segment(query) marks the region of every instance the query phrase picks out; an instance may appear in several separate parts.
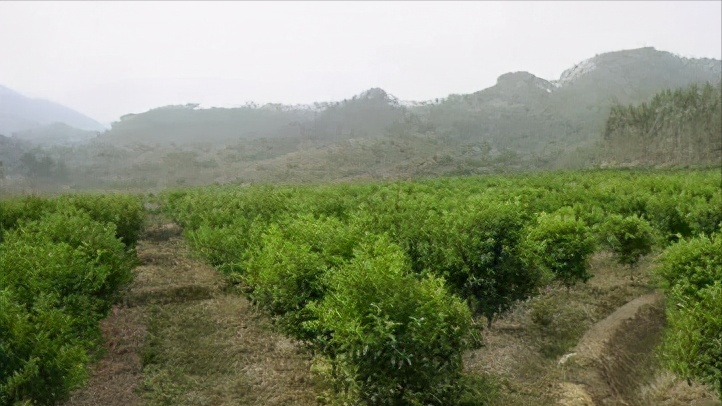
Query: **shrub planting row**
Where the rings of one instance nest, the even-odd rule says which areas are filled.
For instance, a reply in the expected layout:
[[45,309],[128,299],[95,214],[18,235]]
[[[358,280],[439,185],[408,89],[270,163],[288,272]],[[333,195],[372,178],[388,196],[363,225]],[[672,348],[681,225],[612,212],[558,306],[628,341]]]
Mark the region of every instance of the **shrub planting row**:
[[722,401],[722,233],[718,232],[709,236],[704,235],[680,241],[666,249],[662,257],[662,265],[659,269],[659,275],[666,292],[668,326],[661,350],[662,357],[670,368],[682,376],[708,384],[714,388]]
[[231,278],[242,283],[251,299],[274,316],[286,333],[308,344],[317,356],[317,370],[330,380],[336,400],[376,405],[428,404],[447,405],[468,402],[468,391],[461,382],[461,353],[473,343],[474,316],[483,316],[490,327],[496,317],[551,282],[570,286],[590,279],[588,257],[598,249],[609,249],[631,272],[641,256],[684,240],[718,231],[722,218],[719,172],[691,171],[659,173],[612,171],[424,180],[405,182],[318,186],[207,187],[170,192],[163,195],[166,209],[184,228],[187,239],[202,256]]
[[97,352],[101,339],[99,321],[106,316],[121,289],[130,282],[135,259],[133,247],[142,228],[142,207],[138,199],[126,196],[65,196],[53,199],[26,197],[0,202],[0,219],[3,235],[0,245],[0,405],[35,404],[55,404],[66,399],[71,391],[87,380],[87,365]]

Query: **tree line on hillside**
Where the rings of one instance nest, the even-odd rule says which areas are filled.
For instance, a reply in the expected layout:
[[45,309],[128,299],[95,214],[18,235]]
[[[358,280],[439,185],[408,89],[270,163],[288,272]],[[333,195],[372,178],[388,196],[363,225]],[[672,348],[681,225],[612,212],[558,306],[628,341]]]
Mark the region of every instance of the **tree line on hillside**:
[[[145,189],[169,185],[240,182],[296,182],[364,178],[394,178],[460,175],[539,170],[590,168],[604,163],[609,166],[694,165],[718,164],[722,155],[722,84],[693,85],[675,90],[665,90],[650,98],[651,84],[639,91],[619,90],[619,84],[603,90],[596,79],[585,77],[559,88],[530,74],[516,73],[500,77],[498,85],[470,95],[453,95],[433,103],[406,105],[377,87],[346,100],[309,106],[259,105],[251,103],[241,107],[200,109],[197,104],[160,107],[144,113],[124,115],[110,130],[84,145],[37,146],[17,137],[0,137],[0,158],[5,187],[134,188]],[[177,159],[192,153],[195,159]],[[677,83],[665,82],[659,88]]]
[[241,107],[199,109],[197,104],[190,104],[157,108],[141,114],[127,114],[112,125],[112,129],[100,138],[122,143],[139,142],[151,144],[182,143],[209,141],[225,143],[265,138],[275,139],[289,137],[318,140],[331,139],[337,140],[350,138],[383,135],[388,127],[404,121],[405,109],[383,90],[374,88],[347,100],[334,103],[317,103],[313,106],[304,107],[269,104],[261,106],[251,103]]
[[604,133],[604,140],[609,158],[618,162],[640,161],[644,163],[667,164],[690,164],[719,163],[722,152],[722,81],[716,85],[708,83],[702,86],[694,84],[684,88],[673,90],[669,89],[656,94],[650,101],[637,105],[614,105],[611,109]]

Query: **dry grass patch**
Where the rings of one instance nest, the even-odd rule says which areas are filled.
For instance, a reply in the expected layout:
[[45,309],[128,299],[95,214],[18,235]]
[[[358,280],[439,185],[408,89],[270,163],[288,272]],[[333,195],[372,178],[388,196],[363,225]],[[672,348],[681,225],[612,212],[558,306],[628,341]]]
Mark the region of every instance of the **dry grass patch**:
[[309,376],[309,365],[293,343],[273,331],[266,318],[255,311],[247,301],[235,293],[217,295],[212,299],[189,303],[155,306],[151,314],[148,337],[143,356],[146,373],[145,388],[148,405],[294,405],[315,404],[314,383]]
[[594,276],[587,284],[578,284],[568,290],[562,286],[553,286],[546,289],[538,296],[519,304],[495,323],[491,330],[482,331],[484,346],[465,355],[465,368],[468,372],[490,377],[500,385],[498,398],[492,405],[516,406],[529,405],[558,405],[561,392],[571,390],[558,385],[568,377],[569,368],[558,362],[560,357],[572,350],[589,328],[632,299],[653,291],[648,274],[653,264],[651,258],[643,260],[637,270],[635,281],[630,280],[628,271],[615,263],[610,254],[602,252],[592,256],[591,267]]
[[140,264],[135,270],[135,278],[120,304],[103,323],[107,354],[94,366],[89,386],[75,393],[68,406],[95,405],[123,406],[132,405],[265,405],[315,405],[317,395],[320,391],[310,373],[308,357],[299,351],[296,344],[274,331],[268,317],[260,313],[237,291],[229,287],[220,274],[191,254],[177,227],[168,225],[168,219],[157,213],[150,216],[145,238],[139,242],[137,249]]
[[140,352],[146,333],[145,318],[141,309],[116,306],[112,310],[110,315],[100,323],[105,341],[103,356],[93,368],[87,387],[77,391],[72,396],[65,406],[89,406],[93,405],[116,406],[134,406],[143,404],[138,392],[142,376],[142,365]]

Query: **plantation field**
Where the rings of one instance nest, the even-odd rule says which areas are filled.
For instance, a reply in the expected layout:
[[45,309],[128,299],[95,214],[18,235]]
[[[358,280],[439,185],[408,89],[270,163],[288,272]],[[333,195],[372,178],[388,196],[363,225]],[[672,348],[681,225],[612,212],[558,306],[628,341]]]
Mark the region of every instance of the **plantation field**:
[[[717,170],[641,171],[609,170],[388,182],[287,186],[211,186],[173,190],[144,198],[152,219],[143,219],[142,198],[116,195],[13,198],[0,202],[1,328],[0,404],[35,402],[45,405],[64,400],[87,380],[90,361],[100,359],[101,334],[99,322],[122,296],[110,320],[122,320],[126,310],[145,314],[134,322],[145,337],[132,347],[139,354],[133,404],[312,404],[418,405],[627,404],[687,404],[722,395],[722,314],[722,189],[722,175]],[[271,374],[279,364],[262,364],[271,356],[287,360],[280,372]],[[73,395],[70,404],[91,404],[82,390]],[[113,327],[105,322],[105,341],[112,339]],[[268,379],[254,380],[253,373],[269,372]],[[36,346],[38,336],[49,337],[47,345]],[[187,244],[191,252],[185,251],[172,244]],[[694,386],[679,385],[688,377]]]
[[[243,287],[250,298],[273,316],[282,331],[311,348],[316,368],[330,382],[330,399],[371,404],[463,404],[485,398],[476,389],[481,385],[463,372],[463,352],[484,344],[477,333],[484,327],[492,329],[494,320],[519,304],[537,296],[544,287],[560,284],[569,289],[590,279],[589,256],[607,249],[633,281],[642,257],[665,250],[663,270],[656,279],[676,298],[700,307],[696,316],[672,306],[667,314],[695,326],[702,322],[706,332],[692,338],[669,335],[665,344],[671,368],[719,388],[719,364],[702,365],[682,355],[719,332],[720,317],[711,310],[718,300],[720,224],[722,220],[720,174],[714,170],[659,173],[605,171],[597,172],[445,179],[408,182],[290,187],[209,187],[170,192],[163,195],[168,213],[181,224],[192,247],[211,264]],[[721,353],[714,343],[704,348],[711,360]],[[562,345],[551,354],[559,356],[568,346]],[[691,292],[696,289],[707,292],[699,299]],[[692,246],[695,254],[683,255]]]

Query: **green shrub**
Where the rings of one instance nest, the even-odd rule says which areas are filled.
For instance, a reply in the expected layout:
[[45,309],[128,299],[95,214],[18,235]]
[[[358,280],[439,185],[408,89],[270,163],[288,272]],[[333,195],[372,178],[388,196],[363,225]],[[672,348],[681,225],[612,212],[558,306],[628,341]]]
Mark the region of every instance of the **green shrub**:
[[722,280],[722,234],[717,233],[711,236],[701,236],[681,241],[668,247],[664,252],[661,259],[661,265],[658,269],[657,274],[661,279],[662,285],[667,291],[675,286],[682,286],[689,290],[682,292],[686,296],[694,296],[698,290],[710,285],[717,281]]
[[718,189],[715,195],[709,201],[702,197],[696,198],[689,209],[688,216],[693,235],[710,234],[718,232],[722,229],[722,193]]
[[73,327],[72,317],[56,305],[56,299],[42,293],[35,298],[33,307],[29,310],[27,306],[15,300],[11,290],[7,289],[0,289],[0,405],[33,404],[55,404],[66,399],[71,391],[84,383],[88,376],[85,366],[89,360],[87,343],[78,337]]
[[673,242],[681,238],[685,238],[690,236],[692,232],[692,228],[689,223],[688,219],[684,212],[684,208],[678,203],[678,199],[671,196],[658,196],[650,199],[650,210],[649,215],[651,222],[662,234],[666,241]]
[[245,269],[245,278],[252,291],[251,295],[261,306],[282,317],[280,320],[285,331],[298,339],[309,340],[313,339],[317,333],[305,329],[303,322],[311,320],[312,316],[306,309],[308,303],[322,299],[326,291],[324,276],[327,271],[339,267],[352,256],[354,248],[363,236],[355,229],[345,225],[335,218],[316,218],[306,215],[288,219],[280,224],[271,224],[249,249],[242,267]]
[[605,223],[602,224],[600,231],[603,239],[603,243],[610,249],[615,256],[618,263],[633,268],[637,263],[641,257],[650,253],[654,244],[655,238],[654,230],[647,221],[634,215],[625,217],[616,214],[610,216]]
[[443,280],[432,276],[419,280],[411,273],[409,263],[401,249],[383,236],[371,244],[363,244],[351,261],[337,272],[329,275],[330,291],[318,307],[314,307],[320,324],[331,332],[328,348],[338,369],[336,378],[340,387],[357,394],[368,405],[451,405],[458,402],[462,391],[460,382],[463,350],[467,347],[471,318],[468,308],[458,299],[447,293]]
[[231,269],[230,264],[235,264],[242,260],[245,248],[252,240],[249,235],[250,224],[246,219],[241,217],[234,223],[220,227],[214,227],[203,224],[195,229],[187,230],[185,235],[190,244],[207,262],[216,267],[221,268],[225,271]]
[[136,197],[127,195],[65,195],[58,198],[50,199],[33,196],[27,196],[0,202],[0,230],[10,230],[27,221],[37,220],[44,216],[57,210],[73,207],[80,209],[88,213],[92,219],[102,223],[109,222],[114,224],[116,228],[116,236],[122,240],[127,246],[134,246],[137,241],[142,230],[145,215],[140,199]]
[[689,296],[682,293],[688,287],[681,285],[675,286],[669,293],[671,302],[667,308],[667,327],[663,343],[661,347],[662,357],[668,367],[682,376],[695,379],[711,386],[722,401],[722,311],[722,281],[718,280],[712,284],[698,290],[694,296]]
[[662,264],[658,272],[667,294],[667,316],[668,324],[661,350],[662,356],[667,366],[679,374],[712,385],[722,400],[722,310],[722,241],[722,234],[716,234],[710,237],[703,236],[681,241],[667,248],[662,257]]
[[633,194],[621,194],[616,197],[616,204],[613,205],[612,209],[614,212],[623,216],[630,216],[645,217],[650,210],[650,203],[647,195],[640,190],[638,190]]
[[87,212],[93,220],[103,223],[109,222],[114,224],[116,228],[116,235],[126,246],[130,247],[135,246],[143,229],[145,214],[141,199],[135,196],[127,195],[67,195],[59,198],[58,203],[59,207],[72,206],[83,210]]
[[302,312],[309,302],[321,298],[325,290],[320,277],[325,273],[327,268],[319,253],[312,251],[308,243],[299,243],[284,238],[283,234],[276,225],[272,225],[261,238],[258,246],[249,253],[249,259],[245,262],[246,276],[249,284],[252,288],[252,297],[263,307],[278,315],[283,315],[290,313]]
[[536,291],[542,280],[542,274],[538,270],[523,266],[519,246],[525,224],[524,215],[518,206],[513,204],[490,202],[481,202],[478,207],[451,217],[447,225],[436,230],[441,236],[438,244],[443,253],[437,257],[444,261],[437,267],[430,265],[432,270],[440,270],[451,286],[469,301],[473,310],[485,315],[490,326],[494,318],[508,309],[516,302],[528,298]]
[[582,221],[590,227],[596,227],[603,223],[606,217],[604,210],[600,206],[596,204],[587,204],[577,203],[572,206],[576,217]]
[[62,214],[52,214],[46,219],[9,233],[0,253],[0,266],[4,271],[0,276],[0,286],[13,288],[16,300],[32,308],[36,296],[46,294],[56,299],[56,304],[73,317],[72,325],[78,333],[91,332],[95,340],[94,328],[97,322],[106,315],[119,290],[131,280],[131,264],[120,242],[113,237],[112,225],[104,225],[85,218],[86,226],[95,228],[78,228],[76,237],[86,231],[88,240],[74,242],[72,236],[65,241],[53,241],[59,236],[52,233],[67,224],[73,224],[74,218],[63,219]]
[[595,246],[594,240],[588,227],[580,220],[575,219],[574,213],[567,211],[559,211],[552,214],[541,213],[537,219],[536,224],[528,228],[522,249],[528,266],[536,267],[543,272],[551,273],[555,279],[560,281],[568,288],[572,286],[579,281],[585,282],[590,278],[588,258],[594,252]]
[[[119,290],[129,283],[132,277],[133,258],[121,241],[116,238],[116,230],[113,224],[94,221],[84,212],[71,208],[49,214],[39,220],[30,222],[8,234],[7,248],[5,254],[9,273],[12,268],[20,278],[32,275],[44,279],[43,289],[57,289],[64,295],[77,294],[97,298],[100,303],[104,303],[98,311],[103,314]],[[68,245],[63,255],[69,261],[67,270],[62,268],[63,263],[51,254],[42,254],[33,250],[53,249]],[[38,269],[28,270],[28,261],[36,261],[50,265],[53,270],[49,275],[41,275]],[[72,271],[69,264],[78,264],[78,268]],[[25,262],[19,259],[26,255]]]
[[34,220],[38,219],[49,212],[55,210],[56,205],[53,201],[36,196],[26,196],[21,198],[15,198],[3,201],[0,201],[0,242],[2,242],[4,233],[17,227],[17,225],[25,221]]
[[115,224],[95,221],[85,211],[66,205],[35,220],[23,220],[7,233],[0,247],[0,373],[0,404],[55,404],[66,399],[70,391],[82,384],[87,377],[86,365],[91,351],[97,348],[101,338],[98,321],[106,315],[119,290],[130,281],[133,260],[126,246],[116,238]]

